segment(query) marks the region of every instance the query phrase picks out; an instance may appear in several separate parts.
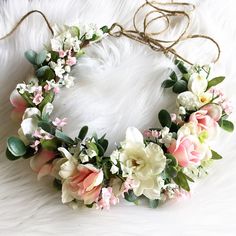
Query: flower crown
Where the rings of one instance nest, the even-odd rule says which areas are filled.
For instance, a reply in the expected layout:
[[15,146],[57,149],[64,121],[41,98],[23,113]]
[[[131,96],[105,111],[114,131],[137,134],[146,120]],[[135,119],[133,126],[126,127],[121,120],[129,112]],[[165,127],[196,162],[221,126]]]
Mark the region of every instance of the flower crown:
[[99,137],[95,134],[91,137],[87,137],[88,127],[84,126],[78,133],[78,137],[72,138],[63,132],[63,128],[67,123],[67,118],[58,118],[52,119],[53,101],[61,89],[73,87],[75,78],[71,74],[72,69],[84,54],[83,47],[100,40],[110,32],[107,26],[99,28],[95,25],[91,24],[82,26],[65,26],[54,29],[55,35],[51,40],[50,47],[37,53],[32,50],[26,51],[25,56],[35,69],[35,75],[27,81],[18,84],[10,96],[10,100],[16,111],[23,114],[18,136],[8,137],[6,155],[9,160],[16,160],[20,158],[30,159],[30,165],[33,171],[37,172],[39,180],[45,176],[52,176],[54,185],[62,194],[62,202],[67,203],[74,207],[81,203],[89,207],[95,206],[99,209],[109,209],[111,205],[116,205],[121,197],[130,202],[139,203],[139,199],[144,198],[148,199],[150,207],[156,208],[159,203],[188,194],[190,190],[190,183],[207,174],[207,170],[214,160],[223,158],[209,146],[210,141],[216,137],[220,127],[232,133],[234,126],[228,119],[232,109],[231,104],[217,85],[224,80],[223,76],[212,78],[210,74],[211,67],[196,65],[188,66],[181,60],[175,59],[176,68],[162,84],[163,88],[172,90],[176,95],[176,109],[172,114],[163,109],[158,113],[159,126],[144,130],[142,134],[136,127],[128,127],[124,140],[110,155],[107,154],[108,142],[105,136]]

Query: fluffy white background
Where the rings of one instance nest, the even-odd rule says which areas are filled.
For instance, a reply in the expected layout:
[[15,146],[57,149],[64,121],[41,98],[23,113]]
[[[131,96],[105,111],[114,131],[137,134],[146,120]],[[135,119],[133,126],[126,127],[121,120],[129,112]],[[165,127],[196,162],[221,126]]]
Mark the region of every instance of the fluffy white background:
[[[52,188],[48,179],[37,182],[35,174],[31,172],[27,161],[18,161],[13,163],[6,160],[4,152],[6,137],[15,133],[17,126],[10,119],[11,108],[8,98],[16,83],[25,79],[31,71],[31,67],[22,54],[28,49],[40,50],[44,43],[48,43],[50,36],[44,23],[39,15],[34,15],[24,22],[14,35],[5,40],[0,42],[0,122],[0,149],[1,153],[0,166],[0,235],[146,235],[235,235],[236,226],[234,217],[236,212],[235,202],[236,198],[236,184],[235,135],[222,135],[215,144],[217,150],[223,154],[224,159],[214,165],[209,176],[196,185],[191,199],[183,199],[176,202],[171,202],[157,209],[153,210],[145,206],[137,207],[124,202],[109,211],[100,211],[84,208],[74,211],[60,203],[60,195]],[[162,94],[160,83],[168,76],[168,68],[172,67],[171,61],[160,54],[155,53],[148,48],[125,38],[107,38],[101,43],[94,45],[87,49],[87,56],[80,61],[74,72],[77,78],[75,89],[63,91],[55,103],[56,108],[55,115],[68,117],[70,122],[67,128],[67,132],[72,135],[77,135],[76,131],[84,124],[89,124],[91,131],[95,130],[100,134],[107,133],[112,143],[119,141],[123,138],[125,129],[131,125],[142,128],[155,125],[158,110],[162,107],[171,107],[173,101],[169,93]],[[124,0],[79,0],[53,0],[49,1],[37,0],[28,1],[10,0],[6,1],[0,0],[0,35],[7,33],[22,15],[32,9],[38,9],[44,12],[52,23],[65,24],[72,24],[78,22],[94,22],[101,25],[117,22],[130,27],[132,14],[137,6],[142,1]],[[225,74],[227,78],[224,87],[235,104],[236,98],[235,90],[236,82],[235,58],[236,46],[235,1],[206,0],[196,2],[197,6],[191,32],[211,34],[220,43],[222,50],[221,60],[215,65],[215,73]],[[203,62],[210,58],[209,45],[196,40],[195,45],[191,43],[181,49],[185,51],[185,55],[199,62]],[[177,28],[172,35],[178,32]]]

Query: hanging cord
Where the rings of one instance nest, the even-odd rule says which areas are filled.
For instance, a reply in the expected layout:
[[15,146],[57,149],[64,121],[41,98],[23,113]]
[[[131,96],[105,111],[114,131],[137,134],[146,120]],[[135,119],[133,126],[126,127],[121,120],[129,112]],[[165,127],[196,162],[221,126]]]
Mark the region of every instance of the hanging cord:
[[[186,7],[190,8],[188,12],[194,11],[195,7],[193,4],[182,2],[175,2],[172,0],[166,3],[162,2],[152,1],[146,0],[135,12],[133,19],[133,30],[127,30],[123,28],[123,26],[118,23],[114,23],[110,28],[108,34],[115,37],[125,36],[133,40],[137,41],[141,43],[149,46],[152,50],[157,51],[161,51],[165,54],[171,54],[180,59],[191,65],[194,65],[190,61],[185,58],[174,49],[174,45],[175,46],[184,41],[191,39],[198,38],[202,38],[210,41],[216,46],[217,50],[217,55],[213,62],[215,63],[219,60],[221,51],[218,43],[212,38],[206,35],[198,34],[187,34],[191,21],[190,15],[186,11],[182,10],[171,10],[164,7]],[[171,24],[170,22],[172,17],[180,17],[185,18],[187,22],[183,30],[178,37],[174,40],[166,40],[155,38],[158,36],[166,32],[170,29]],[[49,29],[53,36],[54,36],[53,30],[47,18],[41,11],[37,10],[32,10],[25,14],[18,22],[11,31],[1,38],[0,37],[0,41],[8,37],[17,30],[17,29],[26,18],[30,15],[34,13],[39,13],[44,19]],[[143,19],[143,29],[139,31],[137,24],[137,16],[145,7],[149,7],[151,10],[147,12]],[[154,23],[159,22],[163,20],[165,21],[165,28],[157,32],[148,32],[148,28]],[[157,14],[156,16],[151,18],[153,14]]]
[[[164,2],[150,1],[146,0],[146,2],[139,7],[135,12],[133,19],[133,30],[127,30],[123,28],[123,26],[118,23],[114,23],[109,30],[109,35],[116,37],[125,36],[133,40],[137,41],[141,43],[149,46],[152,50],[156,51],[160,51],[166,54],[171,54],[180,59],[191,65],[194,65],[190,61],[185,58],[174,49],[174,46],[184,41],[191,39],[198,38],[202,38],[210,41],[216,46],[217,50],[217,55],[213,61],[215,63],[219,60],[220,56],[220,47],[218,43],[212,38],[206,35],[198,34],[187,34],[191,21],[191,17],[187,11],[181,10],[171,10],[171,7],[177,7],[179,8],[188,7],[190,12],[195,10],[195,6],[193,4],[182,2],[174,2],[174,1],[163,3]],[[164,40],[155,37],[167,32],[170,28],[171,24],[170,22],[172,17],[177,17],[186,18],[187,22],[183,30],[178,37],[174,40]],[[150,25],[154,23],[158,23],[164,20],[165,24],[165,28],[157,32],[147,32]],[[143,19],[143,23],[142,30],[139,29],[137,25],[137,16],[143,9],[148,7],[150,9],[145,15]],[[170,9],[165,8],[169,7]]]
[[8,37],[13,34],[25,19],[32,14],[37,13],[38,13],[42,16],[46,23],[48,27],[48,28],[54,37],[54,33],[52,28],[47,18],[41,11],[37,10],[33,10],[31,11],[30,11],[23,16],[17,23],[10,32],[6,34],[6,35],[0,38],[0,40],[6,39]]

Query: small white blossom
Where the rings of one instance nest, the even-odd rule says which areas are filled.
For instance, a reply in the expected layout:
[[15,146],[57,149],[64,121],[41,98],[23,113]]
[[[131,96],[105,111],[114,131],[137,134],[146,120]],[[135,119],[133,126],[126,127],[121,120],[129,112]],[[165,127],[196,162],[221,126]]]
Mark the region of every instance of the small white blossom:
[[118,172],[119,170],[119,169],[116,165],[112,165],[112,166],[110,170],[112,174],[114,174]]
[[186,113],[186,109],[182,106],[180,106],[178,112],[179,115],[185,115]]
[[75,78],[71,76],[68,75],[70,74],[66,74],[64,77],[64,84],[66,88],[70,88],[70,87],[74,86],[74,80]]
[[185,91],[185,92],[179,94],[177,98],[177,104],[178,106],[182,106],[187,110],[191,111],[192,110],[196,110],[200,105],[198,98],[198,96],[189,91]]

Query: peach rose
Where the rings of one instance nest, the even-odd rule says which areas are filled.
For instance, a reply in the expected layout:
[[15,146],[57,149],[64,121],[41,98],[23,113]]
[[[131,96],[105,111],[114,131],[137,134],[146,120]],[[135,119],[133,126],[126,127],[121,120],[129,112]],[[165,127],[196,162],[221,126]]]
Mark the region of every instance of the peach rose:
[[74,199],[83,200],[85,205],[91,204],[97,200],[101,191],[102,187],[103,175],[103,171],[96,168],[93,165],[89,164],[83,165],[81,164],[77,166],[77,167],[73,173],[72,176],[68,177],[63,183],[62,190],[62,202],[65,203],[72,201]]
[[38,179],[40,179],[44,176],[51,174],[51,171],[53,166],[51,162],[50,161],[54,159],[56,155],[55,152],[44,149],[40,151],[40,152],[30,159],[30,166],[32,169],[34,171],[38,173]]
[[171,144],[167,150],[170,153],[175,157],[181,167],[186,167],[190,164],[200,164],[200,161],[206,157],[210,155],[209,148],[205,145],[200,143],[200,142],[197,136],[191,135],[183,136],[185,135],[179,135],[178,139],[176,141],[174,138]]

